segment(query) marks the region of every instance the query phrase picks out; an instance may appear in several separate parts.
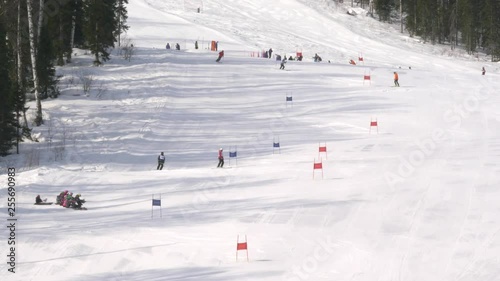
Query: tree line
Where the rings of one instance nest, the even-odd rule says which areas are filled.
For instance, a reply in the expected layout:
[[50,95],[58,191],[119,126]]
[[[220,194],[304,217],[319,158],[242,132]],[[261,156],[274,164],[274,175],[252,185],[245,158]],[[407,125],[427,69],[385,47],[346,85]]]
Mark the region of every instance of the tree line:
[[35,112],[34,125],[39,126],[44,122],[42,107],[42,100],[49,98],[55,98],[59,95],[58,82],[55,66],[61,66],[71,62],[74,47],[90,50],[94,57],[94,65],[98,66],[110,58],[109,49],[120,43],[120,35],[128,29],[126,22],[128,0],[0,0],[0,156],[6,156],[17,144],[25,138],[31,139],[30,124],[26,116],[27,109],[26,102],[30,100],[35,100],[36,107]]
[[394,17],[402,19],[402,26],[413,36],[419,36],[424,40],[432,43],[449,44],[453,50],[456,46],[461,46],[470,54],[480,50],[491,56],[492,61],[500,61],[500,0],[360,0],[366,5],[373,4],[373,8],[381,21],[391,21]]

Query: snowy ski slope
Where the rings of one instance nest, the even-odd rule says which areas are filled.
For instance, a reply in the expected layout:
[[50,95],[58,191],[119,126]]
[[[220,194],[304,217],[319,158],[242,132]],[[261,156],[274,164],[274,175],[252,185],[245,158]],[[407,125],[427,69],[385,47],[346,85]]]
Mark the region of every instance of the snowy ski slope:
[[[442,47],[427,44],[398,32],[398,26],[388,25],[362,15],[355,17],[345,14],[345,7],[321,0],[202,0],[202,13],[195,13],[196,0],[129,0],[129,35],[137,49],[130,63],[117,56],[99,68],[91,67],[92,57],[79,50],[72,64],[57,70],[64,75],[61,98],[44,102],[46,125],[35,130],[40,143],[22,143],[22,155],[1,159],[3,167],[17,167],[17,257],[16,274],[9,273],[7,262],[0,263],[0,280],[121,280],[184,280],[223,281],[247,280],[452,281],[500,281],[500,226],[499,187],[500,158],[499,65]],[[75,211],[57,206],[33,206],[37,193],[53,202],[58,193],[67,189],[86,198],[88,211]],[[304,62],[289,61],[284,72],[275,60],[250,56],[271,46],[276,54],[291,56],[302,50]],[[93,74],[95,87],[88,96],[82,94],[80,76]],[[249,263],[243,250],[235,261],[237,235],[248,238]],[[217,53],[206,49],[212,39],[227,53],[221,63],[215,63]],[[156,171],[156,156],[163,150],[167,158],[164,170]],[[223,169],[216,169],[218,148],[223,147],[226,163]],[[8,234],[3,227],[0,254],[6,259]],[[4,223],[8,212],[5,189],[0,201]],[[155,207],[152,220],[151,195],[162,199],[162,208]],[[324,170],[313,173],[313,163],[321,157]],[[365,62],[352,67],[347,61],[363,55]],[[181,44],[181,51],[165,50],[165,43]],[[399,72],[401,88],[393,87],[393,71]],[[326,143],[328,155],[318,153],[319,144]],[[230,148],[237,149],[239,159],[229,159]],[[324,59],[320,64],[311,60],[316,52]],[[370,120],[378,121],[378,129],[370,126]],[[273,150],[273,143],[279,140],[281,148]],[[480,70],[484,65],[488,73],[483,77]],[[363,75],[370,75],[372,81],[363,81]],[[284,100],[292,95],[293,104]],[[197,39],[201,48],[193,49]],[[3,171],[1,181],[8,182]]]

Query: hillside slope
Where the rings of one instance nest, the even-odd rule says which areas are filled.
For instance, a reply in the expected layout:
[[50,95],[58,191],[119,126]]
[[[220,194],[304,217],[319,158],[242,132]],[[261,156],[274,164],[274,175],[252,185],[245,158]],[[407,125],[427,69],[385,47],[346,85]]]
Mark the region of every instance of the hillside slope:
[[[499,224],[500,119],[498,89],[500,78],[494,66],[471,60],[441,56],[438,47],[407,40],[389,26],[369,18],[345,16],[340,7],[326,6],[325,1],[297,0],[219,0],[203,1],[203,13],[193,11],[197,1],[129,0],[129,36],[138,50],[129,63],[117,56],[100,68],[91,67],[92,57],[81,52],[71,65],[57,70],[64,75],[61,98],[44,102],[48,122],[36,131],[41,143],[23,143],[21,157],[10,156],[4,163],[18,166],[17,274],[9,274],[6,262],[0,265],[1,280],[355,280],[498,280]],[[57,193],[67,189],[86,198],[88,211],[76,211],[58,206],[35,207],[32,203],[37,193],[53,202]],[[300,49],[306,55],[303,62],[289,61],[284,72],[274,60],[252,57],[251,53],[272,47],[276,53],[289,55]],[[205,49],[209,40],[217,40],[227,54],[221,63],[215,63],[216,53]],[[82,92],[77,76],[93,75],[95,88],[86,96]],[[237,237],[248,240],[249,263],[243,250],[235,257]],[[168,158],[164,170],[156,171],[156,156],[163,150]],[[225,168],[217,170],[217,150],[222,147],[226,158]],[[346,61],[362,53],[366,62],[352,67]],[[165,50],[165,43],[181,43],[181,51]],[[401,87],[393,87],[393,71],[399,71]],[[161,198],[163,208],[152,207],[151,198]],[[322,161],[324,171],[313,171],[313,162]],[[323,56],[323,63],[312,62],[314,52]],[[319,145],[326,145],[329,154],[317,152]],[[7,200],[2,196],[0,207],[7,210]],[[238,159],[229,157],[228,151],[238,151]],[[481,66],[487,65],[487,75],[480,76]],[[30,165],[38,154],[39,165]],[[203,48],[194,50],[196,39]],[[369,127],[376,120],[379,127]]]

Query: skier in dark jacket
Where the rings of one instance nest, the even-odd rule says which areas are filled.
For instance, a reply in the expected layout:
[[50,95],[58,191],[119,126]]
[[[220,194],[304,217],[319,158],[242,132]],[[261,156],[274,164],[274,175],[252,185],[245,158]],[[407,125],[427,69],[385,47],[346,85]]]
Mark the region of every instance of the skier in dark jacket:
[[168,42],[166,45],[166,49],[171,49],[170,44]]
[[175,48],[176,46],[176,50],[180,50],[180,46],[177,42]]
[[157,170],[162,170],[165,160],[164,152],[160,152],[162,153],[158,156],[158,163]]
[[43,201],[40,196],[41,195],[37,195],[36,198],[36,204],[39,204],[43,202]]
[[269,56],[269,58],[272,58],[272,55],[273,51],[271,47],[268,52]]
[[285,68],[285,63],[287,62],[286,57],[286,55],[281,62],[280,69],[280,70],[284,70]]
[[80,208],[78,209],[82,208],[82,204],[86,202],[85,201],[84,199],[81,199],[81,194],[77,194],[74,199],[73,203],[73,207],[76,208]]

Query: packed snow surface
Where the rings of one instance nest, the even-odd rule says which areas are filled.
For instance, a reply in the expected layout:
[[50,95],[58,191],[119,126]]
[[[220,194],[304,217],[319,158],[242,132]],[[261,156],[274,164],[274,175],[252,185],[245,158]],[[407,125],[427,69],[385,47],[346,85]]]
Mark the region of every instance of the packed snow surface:
[[[112,60],[99,67],[92,67],[92,56],[80,49],[70,65],[57,69],[63,75],[60,98],[43,101],[46,123],[33,131],[39,142],[23,142],[20,155],[2,158],[2,216],[7,224],[6,167],[16,167],[16,273],[8,272],[8,229],[3,227],[0,250],[4,262],[0,263],[0,280],[107,280],[173,280],[234,281],[238,280],[455,281],[500,280],[500,154],[499,67],[482,56],[473,57],[445,46],[433,45],[399,32],[399,26],[382,23],[362,13],[347,15],[347,6],[319,0],[129,0],[128,37],[136,47],[131,62],[122,59],[114,49]],[[51,201],[64,189],[83,196],[88,211],[33,205],[36,194]],[[296,57],[296,52],[303,52],[303,62],[289,61],[282,71],[273,54]],[[214,40],[226,56],[216,64],[217,52],[207,50]],[[162,150],[167,158],[163,171],[156,170],[156,158]],[[225,168],[216,168],[218,148],[224,148]],[[246,239],[249,253],[240,250],[236,261],[236,243]],[[82,81],[92,76],[92,89],[87,93],[82,92]],[[271,47],[274,51],[271,59],[259,57]],[[398,72],[400,87],[393,87],[393,72]],[[180,51],[164,49],[166,44],[182,46]],[[161,200],[161,207],[152,207],[152,198]],[[322,163],[323,170],[313,170],[313,163]],[[318,64],[312,60],[316,53],[324,60]],[[228,157],[237,150],[237,158]],[[318,152],[321,145],[327,152]]]

